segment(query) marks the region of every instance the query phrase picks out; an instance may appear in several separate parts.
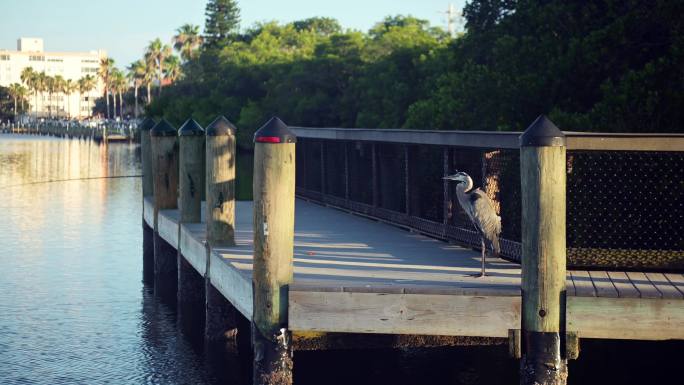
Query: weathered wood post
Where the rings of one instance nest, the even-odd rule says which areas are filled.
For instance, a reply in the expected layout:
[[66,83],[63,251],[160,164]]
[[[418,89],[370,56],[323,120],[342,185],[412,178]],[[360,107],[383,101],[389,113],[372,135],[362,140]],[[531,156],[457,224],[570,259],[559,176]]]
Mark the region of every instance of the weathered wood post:
[[[201,207],[202,193],[205,177],[204,173],[205,161],[205,132],[199,124],[192,119],[188,119],[178,131],[179,139],[179,207],[180,223],[201,223]],[[178,237],[179,241],[177,256],[178,286],[177,296],[180,324],[189,332],[197,332],[196,324],[204,325],[204,308],[205,296],[204,279],[186,259],[182,247],[180,229],[179,225]]]
[[207,127],[206,138],[206,190],[207,212],[207,239],[212,244],[234,244],[235,193],[236,136],[236,128],[226,117],[220,116]]
[[520,137],[521,190],[522,198],[522,355],[520,371],[520,384],[558,385],[567,383],[567,358],[564,349],[565,332],[566,276],[566,155],[565,136],[546,116],[539,116]]
[[180,219],[180,223],[196,223],[201,222],[201,197],[202,187],[205,181],[204,169],[205,165],[205,132],[197,122],[192,119],[188,119],[181,127],[178,132],[179,138],[179,173],[180,199],[179,203]]
[[[153,196],[152,152],[151,152],[150,131],[156,123],[150,118],[145,118],[140,126],[141,138],[141,158],[143,178],[142,179],[142,194],[144,198]],[[143,282],[147,284],[153,284],[154,276],[154,244],[153,239],[154,229],[148,225],[143,217],[142,223],[143,227]]]
[[236,127],[224,117],[220,116],[209,125],[206,130],[206,201],[207,249],[207,262],[205,278],[205,340],[209,346],[225,346],[228,351],[237,352],[238,312],[223,295],[212,285],[210,277],[211,265],[211,250],[216,247],[234,245],[235,190],[236,144]]
[[141,156],[143,179],[142,187],[143,197],[153,196],[153,185],[152,162],[152,156],[150,130],[157,124],[152,118],[145,118],[140,126],[141,140]]
[[152,154],[153,161],[152,165],[154,177],[153,185],[154,195],[154,264],[155,268],[154,287],[155,294],[163,299],[172,300],[175,305],[177,285],[177,253],[176,249],[159,236],[159,210],[176,208],[178,199],[178,152],[177,131],[165,120],[163,119],[150,130]]
[[293,363],[288,324],[288,289],[293,280],[294,205],[295,191],[295,147],[296,137],[280,119],[273,117],[255,133],[253,194],[254,198],[253,318],[254,369],[253,376],[254,384],[291,384]]

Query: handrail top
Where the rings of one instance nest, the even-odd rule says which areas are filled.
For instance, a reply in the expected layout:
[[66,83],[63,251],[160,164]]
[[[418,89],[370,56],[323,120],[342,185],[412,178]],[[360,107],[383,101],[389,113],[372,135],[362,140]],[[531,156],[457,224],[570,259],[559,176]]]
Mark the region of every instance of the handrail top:
[[[300,138],[398,143],[405,144],[440,145],[482,148],[519,149],[519,136],[523,133],[518,131],[476,131],[388,129],[289,127]],[[568,150],[604,150],[627,151],[684,151],[684,134],[676,133],[609,133],[562,131],[566,136]]]

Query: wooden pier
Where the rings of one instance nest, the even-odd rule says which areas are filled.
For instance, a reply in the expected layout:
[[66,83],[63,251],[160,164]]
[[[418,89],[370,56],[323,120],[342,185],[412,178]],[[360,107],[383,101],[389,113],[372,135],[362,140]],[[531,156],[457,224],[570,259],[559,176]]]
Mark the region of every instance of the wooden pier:
[[[298,199],[296,205],[295,230],[295,283],[290,287],[289,326],[295,332],[326,332],[406,334],[508,338],[509,330],[520,329],[520,266],[501,259],[488,259],[489,276],[482,278],[471,277],[480,269],[479,252],[401,229],[391,225]],[[588,271],[569,271],[567,275],[567,330],[585,338],[630,339],[651,340],[684,339],[684,275],[680,273],[655,273]],[[211,282],[247,319],[251,319],[252,305],[253,206],[251,202],[238,201],[236,207],[236,246],[214,248],[210,254]],[[159,211],[159,235],[176,249],[179,243],[184,256],[200,275],[206,274],[206,227],[204,223],[179,224],[179,212],[175,209]],[[153,225],[152,197],[144,200],[145,223]]]
[[[472,277],[480,269],[480,253],[470,247],[440,240],[434,227],[408,226],[406,221],[391,221],[362,209],[352,210],[349,205],[336,205],[336,199],[312,199],[310,194],[299,195],[294,212],[293,259],[294,275],[290,281],[275,287],[275,301],[285,300],[277,306],[268,301],[263,309],[256,309],[255,290],[268,282],[255,278],[255,251],[257,242],[268,242],[268,233],[279,230],[266,225],[265,214],[255,214],[254,202],[234,202],[234,217],[219,219],[235,238],[207,243],[207,203],[202,202],[199,222],[182,222],[184,196],[173,196],[175,189],[169,190],[169,171],[159,166],[178,155],[162,154],[143,147],[143,168],[156,174],[154,191],[164,191],[164,206],[159,206],[147,186],[143,200],[143,227],[146,234],[145,266],[159,266],[158,260],[175,261],[176,272],[165,271],[165,279],[191,279],[206,283],[206,290],[216,290],[242,318],[252,324],[251,330],[237,331],[239,323],[229,310],[217,321],[208,292],[203,293],[207,321],[223,323],[224,336],[254,332],[256,311],[271,312],[285,321],[279,323],[283,334],[273,337],[275,346],[255,351],[255,361],[276,353],[290,358],[272,367],[262,368],[254,383],[287,383],[291,381],[291,350],[339,348],[328,336],[335,335],[337,340],[365,335],[393,335],[407,337],[405,346],[450,345],[465,341],[481,343],[509,343],[512,357],[523,358],[549,335],[559,338],[559,347],[548,357],[533,356],[527,360],[553,359],[562,362],[578,357],[580,338],[648,340],[684,339],[684,274],[677,272],[636,271],[632,269],[565,269],[564,247],[560,293],[548,292],[545,280],[551,273],[545,269],[530,288],[543,298],[560,295],[555,302],[542,302],[542,306],[554,306],[559,318],[556,329],[537,330],[523,319],[522,265],[502,258],[487,258],[487,277]],[[152,133],[151,144],[145,138],[153,124],[143,123],[143,146],[159,146],[155,140],[170,140],[168,123],[162,122],[163,133]],[[206,198],[216,202],[212,194],[221,194],[218,205],[223,204],[223,193],[211,186],[227,186],[226,182],[207,178]],[[179,282],[171,300],[187,296],[184,288],[197,287]],[[543,383],[564,383],[566,377],[552,373]],[[165,151],[178,151],[178,147],[165,142]],[[235,135],[233,129],[225,129],[216,135]],[[349,177],[347,173],[344,190],[349,198]],[[223,151],[234,151],[234,140],[231,145],[223,145]],[[223,156],[217,148],[205,156]],[[181,202],[181,208],[169,208],[171,202]],[[144,186],[152,183],[151,175],[146,175]],[[183,270],[185,265],[192,267],[192,275]],[[212,159],[206,158],[208,176]],[[255,238],[255,228],[265,236]],[[521,382],[532,381],[521,374]],[[263,372],[276,373],[269,378]],[[314,135],[326,135],[324,130]]]

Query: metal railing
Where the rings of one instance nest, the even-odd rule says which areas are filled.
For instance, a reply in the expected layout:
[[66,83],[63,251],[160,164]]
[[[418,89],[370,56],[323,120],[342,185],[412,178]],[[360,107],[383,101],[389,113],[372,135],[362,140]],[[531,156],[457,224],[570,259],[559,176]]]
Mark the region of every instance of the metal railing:
[[[456,200],[455,186],[442,180],[443,176],[458,170],[467,172],[492,199],[502,220],[502,256],[512,261],[520,261],[521,219],[519,133],[318,128],[291,127],[298,137],[296,188],[298,196],[408,228],[435,237],[477,247],[480,242],[475,230]],[[567,132],[567,241],[569,266],[588,268],[651,269],[684,269],[684,173],[684,135],[640,134],[604,134]]]

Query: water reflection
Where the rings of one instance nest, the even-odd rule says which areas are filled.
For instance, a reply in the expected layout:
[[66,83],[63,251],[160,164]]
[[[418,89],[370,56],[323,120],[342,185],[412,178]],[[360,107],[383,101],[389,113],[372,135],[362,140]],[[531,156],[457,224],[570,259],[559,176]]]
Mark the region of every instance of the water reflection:
[[11,135],[0,135],[0,246],[0,384],[139,384],[143,383],[178,384],[215,384],[217,380],[203,358],[178,331],[175,312],[156,302],[141,283],[141,219],[140,178],[101,178],[140,174],[138,146],[118,143],[106,146],[87,140]]

